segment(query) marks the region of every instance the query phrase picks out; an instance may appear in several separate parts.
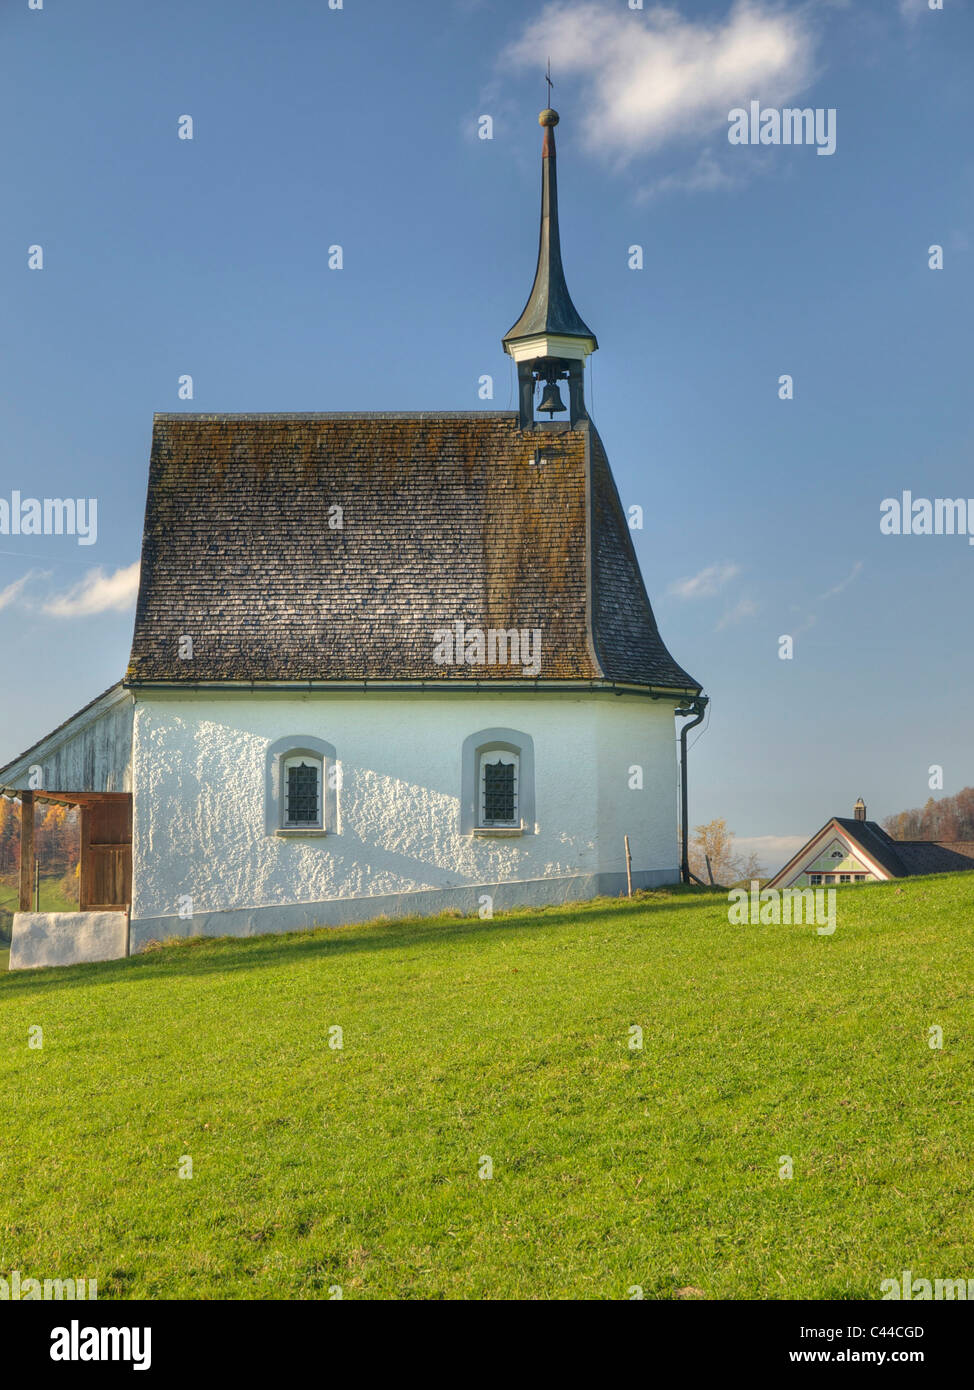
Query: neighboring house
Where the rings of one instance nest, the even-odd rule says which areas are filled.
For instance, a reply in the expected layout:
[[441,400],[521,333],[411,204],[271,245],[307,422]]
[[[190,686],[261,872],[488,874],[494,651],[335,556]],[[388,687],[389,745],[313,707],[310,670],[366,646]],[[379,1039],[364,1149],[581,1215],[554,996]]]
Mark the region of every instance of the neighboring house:
[[765,886],[771,888],[828,886],[886,880],[920,875],[974,870],[974,841],[939,842],[894,840],[879,824],[866,820],[866,808],[861,798],[855,803],[853,819],[837,817],[830,820]]
[[129,947],[187,934],[249,934],[451,908],[473,912],[622,892],[626,884],[624,837],[629,835],[636,888],[676,882],[679,876],[674,711],[700,712],[702,687],[672,659],[658,631],[602,441],[585,408],[582,367],[598,343],[573,306],[561,268],[552,111],[544,125],[541,234],[535,282],[523,315],[503,341],[519,372],[518,412],[158,415],[154,427],[132,657],[123,681],[2,770],[0,784],[82,806],[82,908],[130,910]]

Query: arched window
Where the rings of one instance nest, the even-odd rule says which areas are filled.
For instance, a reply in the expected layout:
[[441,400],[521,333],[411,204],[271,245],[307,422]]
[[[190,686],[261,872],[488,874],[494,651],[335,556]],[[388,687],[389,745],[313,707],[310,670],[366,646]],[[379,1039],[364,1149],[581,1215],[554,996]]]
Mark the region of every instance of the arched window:
[[313,737],[297,735],[279,739],[268,747],[266,755],[265,780],[265,828],[268,835],[294,836],[334,834],[339,832],[338,795],[340,776],[336,751],[333,745]]
[[523,732],[505,728],[489,728],[468,736],[462,750],[460,825],[461,835],[529,835],[535,833],[534,751],[532,738]]

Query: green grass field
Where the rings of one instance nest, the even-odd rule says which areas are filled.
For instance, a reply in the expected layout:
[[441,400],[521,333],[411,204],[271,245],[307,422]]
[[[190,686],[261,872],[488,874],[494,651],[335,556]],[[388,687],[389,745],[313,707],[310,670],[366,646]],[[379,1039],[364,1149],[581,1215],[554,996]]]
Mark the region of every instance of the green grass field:
[[[879,1298],[881,1280],[909,1267],[918,1278],[974,1276],[973,874],[844,890],[833,937],[806,927],[730,927],[724,895],[669,892],[480,921],[450,918],[165,948],[128,961],[0,977],[0,1094],[3,1098],[0,1274],[98,1278],[99,1297],[325,1298],[336,1284],[347,1298],[627,1298],[635,1285],[649,1298]],[[28,1048],[28,1029],[43,1026],[43,1048]],[[643,1050],[630,1049],[631,1025],[643,1028]],[[943,1049],[929,1047],[930,1027],[943,1028]],[[185,1155],[192,1159],[192,1178],[178,1176]],[[787,1155],[794,1177],[778,1176]]]

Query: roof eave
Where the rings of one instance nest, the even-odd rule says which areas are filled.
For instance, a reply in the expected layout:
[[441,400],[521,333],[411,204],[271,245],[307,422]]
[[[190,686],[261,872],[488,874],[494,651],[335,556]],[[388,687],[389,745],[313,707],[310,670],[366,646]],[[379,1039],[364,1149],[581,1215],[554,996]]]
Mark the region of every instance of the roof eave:
[[180,679],[127,677],[123,683],[127,690],[236,690],[257,691],[294,690],[345,693],[351,692],[456,693],[503,691],[550,693],[574,693],[585,691],[640,695],[655,699],[673,699],[678,701],[699,695],[702,688],[696,685],[682,686],[593,679],[529,680],[504,681],[359,679],[355,680],[281,679]]

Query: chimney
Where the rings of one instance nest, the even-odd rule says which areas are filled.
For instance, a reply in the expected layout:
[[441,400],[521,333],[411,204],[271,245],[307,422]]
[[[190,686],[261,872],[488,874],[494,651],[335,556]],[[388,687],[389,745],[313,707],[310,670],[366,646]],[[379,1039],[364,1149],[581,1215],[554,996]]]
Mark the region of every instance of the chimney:
[[861,797],[855,802],[854,811],[854,817],[856,821],[866,822],[866,807]]

